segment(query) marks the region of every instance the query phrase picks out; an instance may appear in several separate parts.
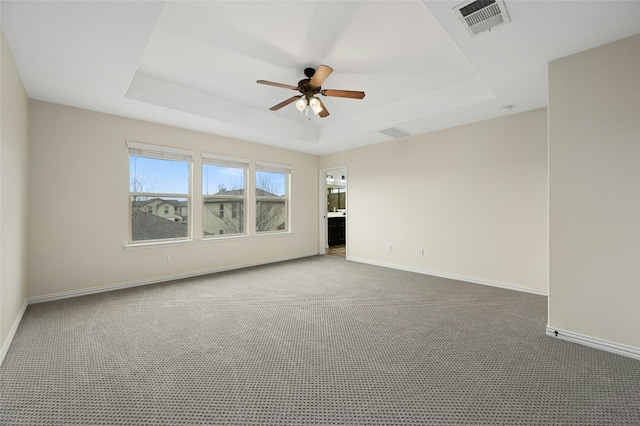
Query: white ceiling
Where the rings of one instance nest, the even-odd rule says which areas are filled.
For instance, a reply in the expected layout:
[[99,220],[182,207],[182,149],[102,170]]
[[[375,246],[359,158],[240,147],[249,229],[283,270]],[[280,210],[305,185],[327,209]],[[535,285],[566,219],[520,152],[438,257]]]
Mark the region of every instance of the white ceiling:
[[[512,104],[514,114],[547,105],[547,62],[640,32],[640,1],[505,1],[512,22],[471,38],[451,9],[463,1],[407,1],[84,1],[1,1],[1,25],[30,98],[181,127],[320,155],[392,139],[378,131],[396,126],[413,135],[500,116],[501,105]],[[322,97],[330,117],[304,117],[291,104],[273,113],[268,108],[298,93],[287,89],[256,84],[259,78],[295,86],[304,77],[303,68],[326,64],[334,69],[322,88],[366,91],[364,100]]]

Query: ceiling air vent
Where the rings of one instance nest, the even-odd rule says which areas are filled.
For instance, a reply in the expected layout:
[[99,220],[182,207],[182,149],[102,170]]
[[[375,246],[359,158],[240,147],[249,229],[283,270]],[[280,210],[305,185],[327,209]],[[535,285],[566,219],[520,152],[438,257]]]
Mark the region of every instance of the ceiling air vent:
[[408,136],[410,136],[410,134],[403,130],[397,127],[392,127],[382,130],[379,131],[379,132],[388,136],[392,138],[396,139]]
[[502,24],[510,22],[510,18],[502,0],[476,0],[466,2],[455,7],[454,11],[461,21],[471,36],[474,36],[481,32],[489,30],[494,27]]

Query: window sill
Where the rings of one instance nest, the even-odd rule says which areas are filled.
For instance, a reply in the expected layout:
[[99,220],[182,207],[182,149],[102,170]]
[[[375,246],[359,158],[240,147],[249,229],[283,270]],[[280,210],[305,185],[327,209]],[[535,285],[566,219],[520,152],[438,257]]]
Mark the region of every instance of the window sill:
[[257,238],[272,237],[279,237],[290,236],[293,234],[292,231],[275,231],[271,232],[264,232],[258,233],[255,235]]
[[126,250],[133,250],[153,248],[172,246],[187,245],[193,244],[195,242],[192,240],[181,240],[179,241],[162,241],[154,242],[136,243],[132,243],[124,245],[123,248]]
[[[287,231],[285,232],[266,232],[253,235],[244,235],[220,237],[202,238],[198,241],[203,244],[222,242],[226,241],[247,240],[253,238],[285,237],[293,235],[293,231]],[[151,242],[126,244],[122,247],[127,251],[132,250],[148,249],[153,248],[173,246],[188,245],[194,244],[195,240],[181,240],[179,241],[165,241]]]
[[217,237],[201,238],[199,241],[202,243],[211,243],[227,241],[240,240],[245,240],[251,238],[251,237],[245,234],[244,235],[226,236],[221,237]]

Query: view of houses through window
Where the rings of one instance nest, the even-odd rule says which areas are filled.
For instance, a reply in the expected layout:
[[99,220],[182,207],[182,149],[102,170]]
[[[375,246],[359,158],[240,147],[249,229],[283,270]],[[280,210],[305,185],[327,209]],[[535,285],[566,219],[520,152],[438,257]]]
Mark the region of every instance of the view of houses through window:
[[204,237],[226,236],[233,235],[242,235],[246,233],[246,220],[245,216],[247,171],[249,166],[248,162],[203,156],[203,169],[202,173],[203,183],[203,229]]
[[131,237],[131,241],[139,241],[189,238],[189,174],[190,162],[184,161],[162,159],[131,155],[130,160]]
[[256,172],[256,232],[286,231],[288,228],[287,220],[288,202],[287,191],[288,173],[281,171],[258,170]]
[[[190,153],[172,149],[165,152],[159,147],[151,148],[143,144],[129,143],[130,169],[131,242],[190,239],[190,226],[191,174],[192,158]],[[247,235],[247,187],[249,167],[249,160],[206,154],[202,154],[202,230],[204,238],[216,238],[224,236]],[[255,198],[255,233],[284,232],[289,230],[288,217],[289,198],[288,193],[290,170],[284,166],[256,162],[256,170],[254,178]]]

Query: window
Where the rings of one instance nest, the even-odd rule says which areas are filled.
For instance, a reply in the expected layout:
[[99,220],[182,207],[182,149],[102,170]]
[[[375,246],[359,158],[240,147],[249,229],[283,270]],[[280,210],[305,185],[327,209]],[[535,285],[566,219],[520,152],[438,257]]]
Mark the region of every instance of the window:
[[275,232],[287,232],[289,229],[289,181],[292,167],[268,163],[256,162],[256,178],[255,182],[256,200],[256,233]]
[[[191,238],[189,213],[191,178],[192,153],[188,151],[151,145],[129,142],[128,146],[130,157],[130,203],[131,219],[130,238],[131,242],[145,242],[179,240],[186,240]],[[166,204],[184,206],[187,215],[177,220],[160,216],[159,206]],[[168,214],[170,206],[164,205],[164,213]]]
[[244,214],[247,194],[246,188],[247,174],[249,166],[249,160],[203,153],[202,187],[203,195],[203,233],[205,238],[223,236],[246,235],[246,218]]

